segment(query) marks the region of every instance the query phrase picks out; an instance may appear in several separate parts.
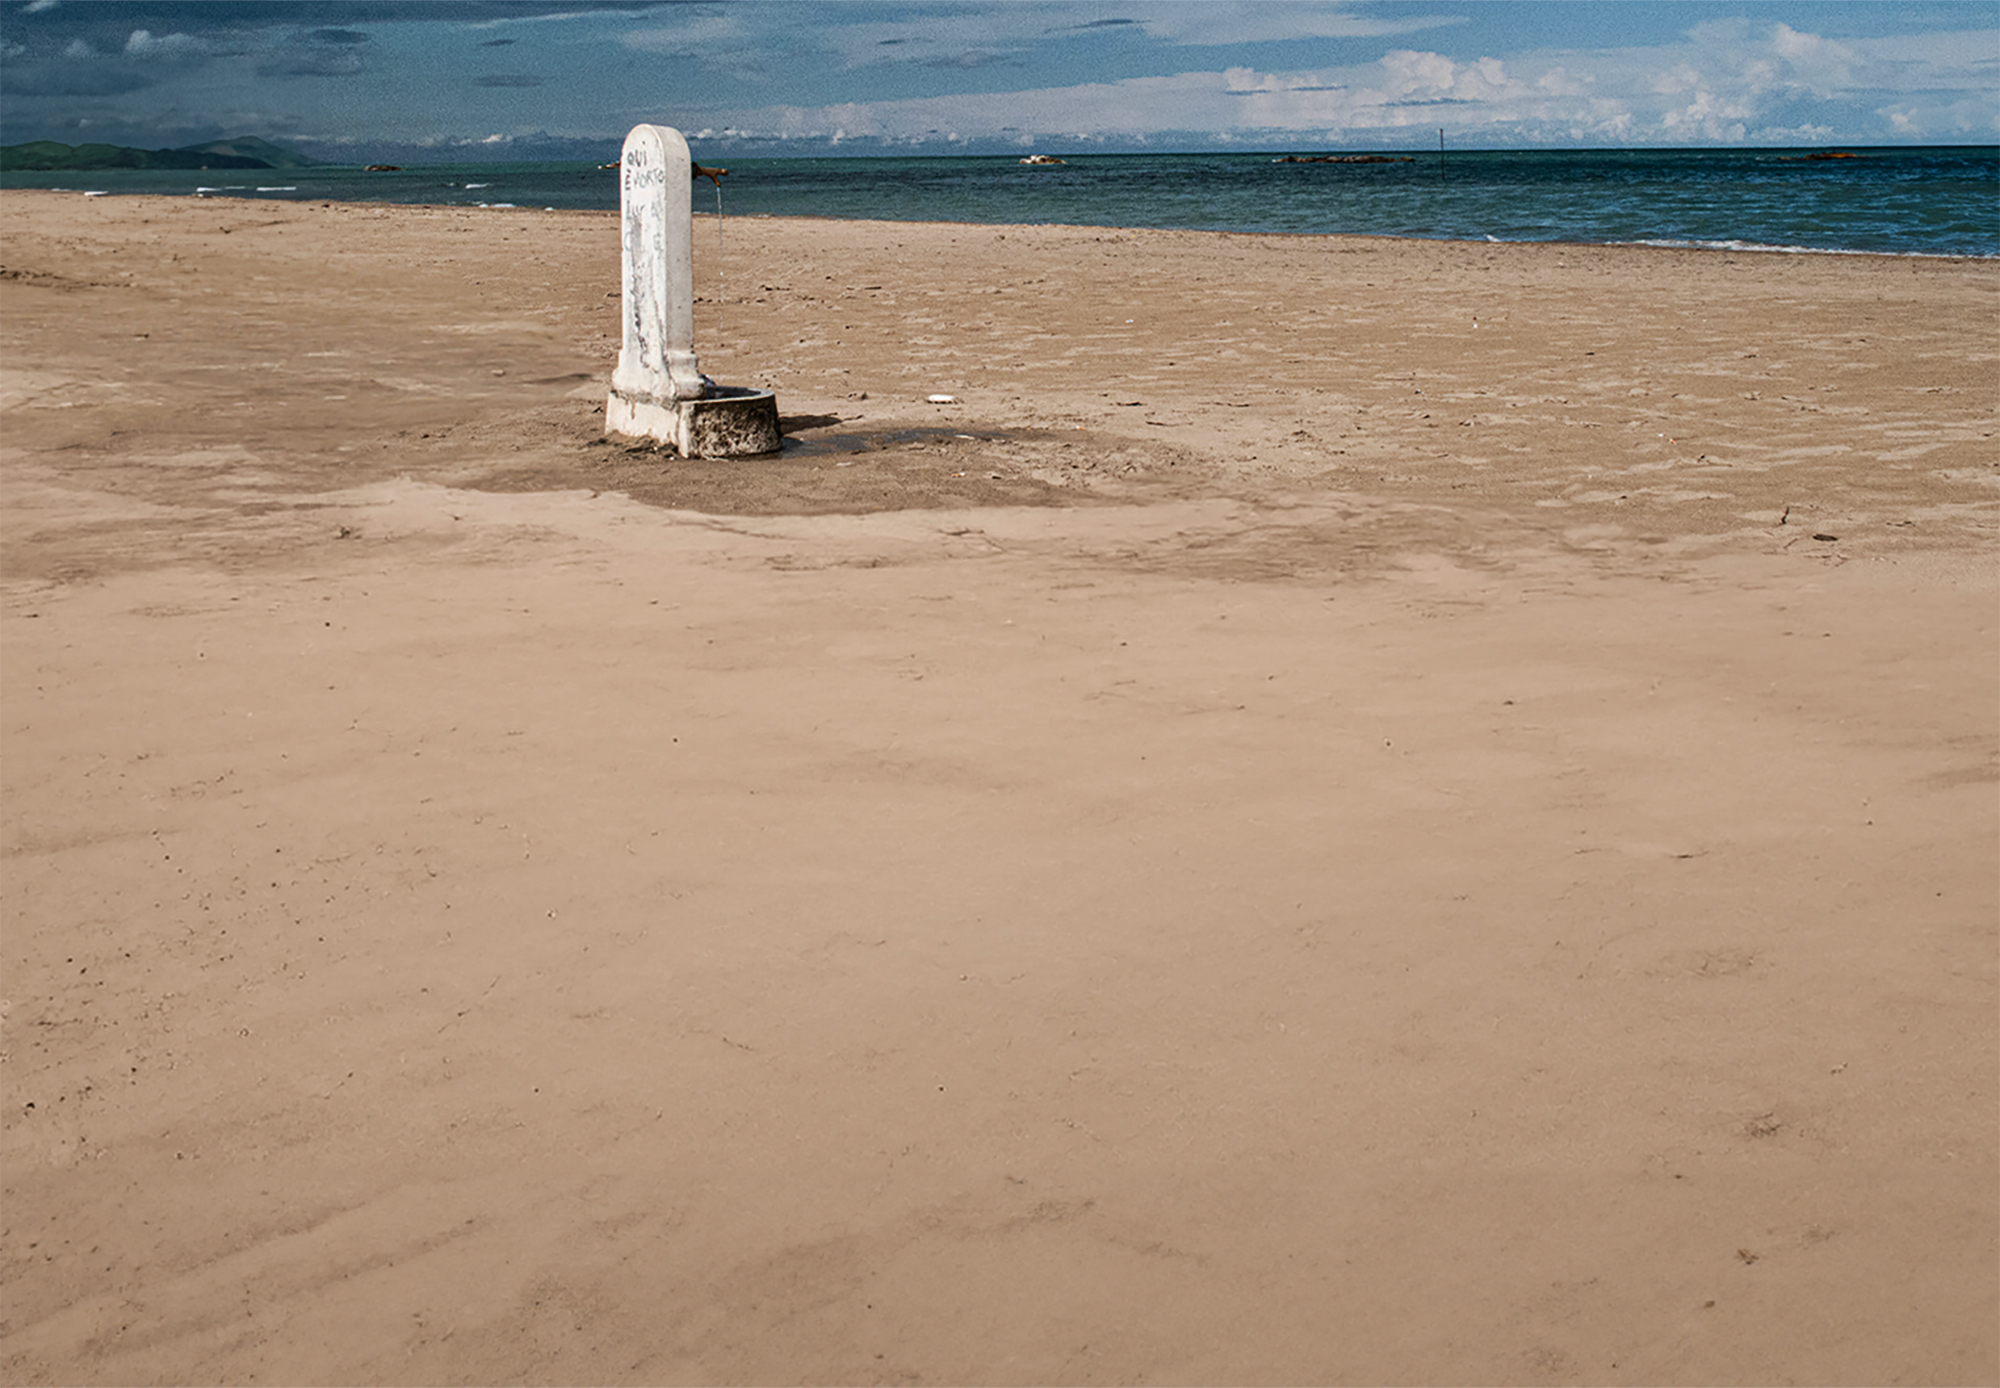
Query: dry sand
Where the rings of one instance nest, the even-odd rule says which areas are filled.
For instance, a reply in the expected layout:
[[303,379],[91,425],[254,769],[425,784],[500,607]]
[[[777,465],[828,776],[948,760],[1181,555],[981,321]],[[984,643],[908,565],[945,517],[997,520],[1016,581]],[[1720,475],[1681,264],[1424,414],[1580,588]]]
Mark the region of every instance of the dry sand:
[[4,567],[4,1379],[9,1382],[1993,1383],[2000,1374],[1996,483],[2000,265],[1971,262],[749,219],[698,228],[702,365],[724,383],[776,385],[794,440],[781,460],[685,464],[600,437],[618,317],[614,216],[7,194],[0,196]]

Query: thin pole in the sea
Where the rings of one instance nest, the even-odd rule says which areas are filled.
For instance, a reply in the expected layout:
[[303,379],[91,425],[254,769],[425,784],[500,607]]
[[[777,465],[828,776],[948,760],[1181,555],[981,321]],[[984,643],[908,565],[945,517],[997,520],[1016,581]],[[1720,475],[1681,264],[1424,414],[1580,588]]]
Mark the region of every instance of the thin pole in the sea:
[[1445,129],[1439,128],[1439,148],[1440,152],[1439,165],[1440,180],[1444,180],[1445,170]]

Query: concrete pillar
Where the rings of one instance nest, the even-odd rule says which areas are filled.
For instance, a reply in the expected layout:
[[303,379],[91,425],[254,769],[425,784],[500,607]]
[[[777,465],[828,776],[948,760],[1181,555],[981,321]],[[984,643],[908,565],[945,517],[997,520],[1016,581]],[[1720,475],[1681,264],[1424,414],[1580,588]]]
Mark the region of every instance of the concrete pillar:
[[701,374],[693,345],[693,230],[691,206],[692,159],[683,135],[668,126],[638,125],[627,135],[621,158],[622,340],[605,414],[607,432],[667,441],[684,457],[745,456],[779,451],[782,442],[773,392],[713,385]]
[[629,133],[620,156],[623,330],[606,427],[618,432],[677,441],[678,402],[703,398],[704,388],[693,345],[693,277],[690,152],[681,133],[666,126],[638,125]]

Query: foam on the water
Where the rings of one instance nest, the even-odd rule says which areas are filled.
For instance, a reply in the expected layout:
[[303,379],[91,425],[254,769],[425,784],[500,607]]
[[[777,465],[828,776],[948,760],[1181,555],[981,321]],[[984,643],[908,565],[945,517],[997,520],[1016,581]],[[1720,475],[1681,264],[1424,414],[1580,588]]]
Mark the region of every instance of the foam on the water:
[[1936,252],[1859,250],[1790,245],[1775,245],[1743,241],[1712,241],[1657,239],[1642,239],[1634,241],[1608,243],[1670,249],[1687,249],[1772,254],[1807,255],[1883,255],[1920,258],[1966,258],[1961,254]]

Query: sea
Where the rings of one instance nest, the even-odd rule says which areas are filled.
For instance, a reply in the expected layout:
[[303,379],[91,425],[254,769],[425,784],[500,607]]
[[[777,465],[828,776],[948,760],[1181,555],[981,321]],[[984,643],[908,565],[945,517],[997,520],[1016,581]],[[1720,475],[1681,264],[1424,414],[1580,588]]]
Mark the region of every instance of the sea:
[[[1791,149],[1410,151],[1383,162],[1311,162],[1285,153],[1065,154],[1063,164],[1026,165],[1017,156],[733,158],[696,148],[696,162],[728,168],[718,187],[696,180],[696,213],[1003,224],[1052,224],[1294,234],[1359,234],[1432,239],[1650,245],[1751,251],[1985,257],[2000,255],[2000,146]],[[616,170],[591,163],[480,163],[404,167],[390,172],[331,166],[265,171],[124,170],[89,173],[4,173],[0,187],[61,188],[89,197],[144,193],[256,200],[372,202],[496,209],[616,209],[619,200]]]

